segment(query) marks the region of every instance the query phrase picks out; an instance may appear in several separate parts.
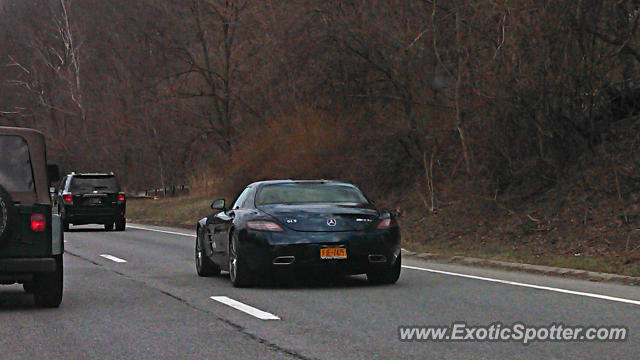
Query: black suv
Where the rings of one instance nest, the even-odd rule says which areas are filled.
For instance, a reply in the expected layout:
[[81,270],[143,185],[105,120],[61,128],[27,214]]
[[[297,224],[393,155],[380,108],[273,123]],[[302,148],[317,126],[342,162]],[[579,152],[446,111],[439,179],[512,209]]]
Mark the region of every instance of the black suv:
[[56,197],[56,204],[63,223],[64,230],[68,232],[70,224],[76,225],[91,224],[103,224],[106,230],[111,230],[124,231],[126,226],[126,200],[125,193],[121,191],[119,184],[113,173],[106,174],[102,173],[91,173],[81,174],[71,173],[62,179]]

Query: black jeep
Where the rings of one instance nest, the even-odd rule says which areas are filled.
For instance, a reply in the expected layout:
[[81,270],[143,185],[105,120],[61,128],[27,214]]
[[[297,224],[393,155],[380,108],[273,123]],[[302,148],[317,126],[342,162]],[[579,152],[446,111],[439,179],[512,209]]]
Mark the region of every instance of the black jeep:
[[63,293],[63,232],[59,216],[52,213],[52,205],[48,186],[59,179],[57,166],[47,166],[44,135],[32,129],[0,127],[0,284],[10,285],[21,282],[28,293],[33,293],[36,304],[43,307],[59,307]]
[[70,224],[76,225],[91,224],[103,224],[106,230],[111,230],[124,231],[126,227],[126,200],[125,193],[121,191],[119,184],[113,173],[89,173],[81,174],[71,173],[62,179],[56,197],[56,205],[62,218],[64,230],[68,232]]

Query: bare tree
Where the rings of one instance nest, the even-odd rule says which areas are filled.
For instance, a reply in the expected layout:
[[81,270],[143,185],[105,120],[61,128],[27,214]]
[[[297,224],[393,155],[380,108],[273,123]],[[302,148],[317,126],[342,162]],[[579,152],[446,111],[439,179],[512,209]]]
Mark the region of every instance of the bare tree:
[[[192,0],[189,4],[188,13],[190,17],[185,30],[195,35],[194,39],[183,45],[179,45],[169,50],[174,57],[184,65],[176,74],[175,95],[196,105],[202,107],[202,121],[191,125],[198,129],[207,137],[211,136],[222,151],[230,155],[235,134],[234,122],[238,120],[237,111],[239,106],[243,107],[248,114],[255,113],[242,94],[244,84],[243,67],[246,63],[248,54],[254,55],[257,50],[253,40],[247,36],[247,26],[251,19],[250,12],[254,11],[247,0],[220,1],[216,0]],[[169,11],[185,11],[179,5]]]
[[66,73],[62,73],[61,77],[67,81],[70,97],[79,112],[85,140],[89,143],[87,111],[83,97],[81,65],[81,45],[79,45],[74,34],[73,21],[71,14],[72,0],[59,0],[59,11],[53,11],[52,17],[54,21],[58,34],[58,38],[64,46],[60,49],[50,48],[50,52],[57,57],[58,63],[54,64],[48,63],[50,67],[61,70],[66,68]]

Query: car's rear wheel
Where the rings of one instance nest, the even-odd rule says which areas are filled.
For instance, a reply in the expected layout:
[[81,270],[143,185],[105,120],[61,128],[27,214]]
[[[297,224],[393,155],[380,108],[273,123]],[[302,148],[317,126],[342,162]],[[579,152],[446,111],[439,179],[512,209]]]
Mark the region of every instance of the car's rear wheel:
[[221,271],[218,265],[217,265],[207,257],[202,248],[200,241],[200,235],[198,230],[198,237],[196,238],[195,251],[195,262],[196,266],[197,274],[202,277],[206,277],[218,275]]
[[56,263],[56,270],[52,273],[41,273],[34,275],[33,288],[32,288],[36,305],[40,307],[55,308],[59,306],[62,300],[63,294],[63,260],[62,255],[54,256]]
[[235,231],[231,237],[229,244],[229,269],[230,279],[234,287],[247,287],[252,285],[252,275],[245,261],[239,248],[239,241],[237,233]]
[[0,185],[0,246],[6,243],[11,235],[11,226],[16,222],[17,212],[13,202],[12,198],[5,188]]
[[114,222],[109,222],[111,223],[105,223],[104,226],[105,230],[108,231],[112,231],[114,228]]
[[121,218],[116,221],[115,226],[116,231],[125,231],[126,227],[126,218]]
[[396,283],[399,278],[401,270],[401,254],[399,254],[394,264],[390,266],[373,270],[367,272],[367,278],[369,282],[376,284],[391,284]]

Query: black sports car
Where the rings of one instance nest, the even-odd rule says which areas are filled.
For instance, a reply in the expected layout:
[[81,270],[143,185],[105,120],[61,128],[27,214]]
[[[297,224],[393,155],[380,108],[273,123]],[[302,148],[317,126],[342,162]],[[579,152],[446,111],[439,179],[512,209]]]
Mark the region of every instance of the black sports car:
[[228,210],[223,199],[215,200],[210,207],[218,212],[200,220],[197,225],[197,235],[195,247],[195,258],[197,273],[201,276],[210,276],[219,274],[221,270],[228,270],[233,285],[237,287],[249,286],[262,276],[277,269],[336,271],[345,274],[366,274],[369,282],[390,284],[397,282],[401,270],[400,231],[394,218],[390,213],[381,211],[354,185],[331,181],[305,181],[280,180],[257,182],[247,186]]

